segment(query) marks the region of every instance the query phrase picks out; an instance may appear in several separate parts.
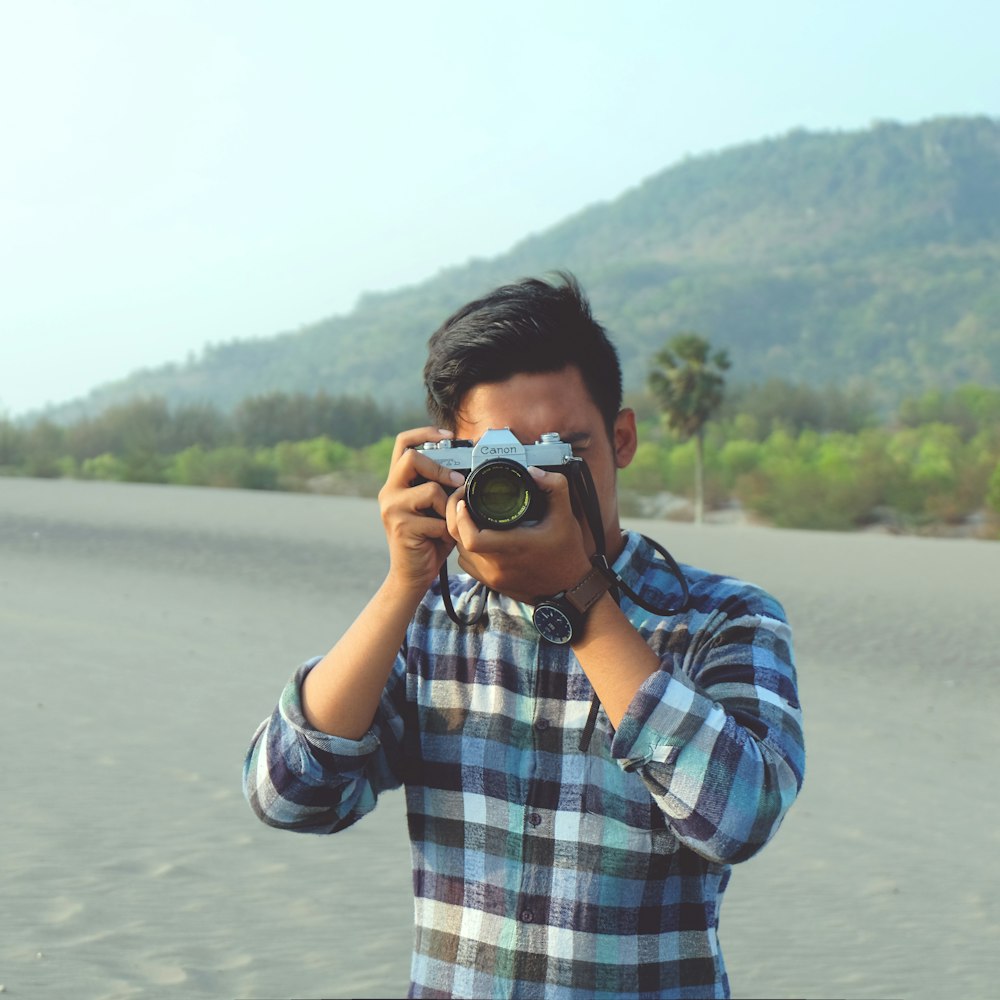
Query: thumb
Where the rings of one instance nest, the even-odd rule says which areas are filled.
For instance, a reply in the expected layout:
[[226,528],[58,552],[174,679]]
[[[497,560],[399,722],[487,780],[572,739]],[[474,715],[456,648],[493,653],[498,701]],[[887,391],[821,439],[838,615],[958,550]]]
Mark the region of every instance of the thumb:
[[528,471],[536,485],[541,491],[549,496],[550,500],[557,500],[558,494],[568,494],[568,481],[566,477],[560,474],[546,471],[536,466],[529,466]]
[[551,474],[537,466],[531,465],[526,468],[536,484],[540,486],[545,492],[549,492],[552,487],[550,481],[552,478]]

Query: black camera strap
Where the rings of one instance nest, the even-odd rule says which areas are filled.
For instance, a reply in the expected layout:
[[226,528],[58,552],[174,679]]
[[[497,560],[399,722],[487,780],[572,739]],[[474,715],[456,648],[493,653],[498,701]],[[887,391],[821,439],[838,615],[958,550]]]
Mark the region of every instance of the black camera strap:
[[479,595],[479,604],[467,619],[460,618],[455,609],[451,596],[447,560],[442,563],[439,576],[442,601],[449,618],[460,627],[471,627],[477,625],[481,620],[485,612],[491,589],[480,581],[470,592],[470,604],[474,595]]
[[690,599],[688,584],[679,566],[668,551],[656,541],[642,534],[643,539],[661,555],[670,573],[678,581],[681,591],[681,602],[675,607],[660,608],[648,603],[627,585],[620,575],[611,568],[606,557],[605,539],[599,503],[591,472],[583,459],[574,459],[575,475],[579,477],[578,487],[585,514],[596,546],[596,553],[591,561],[612,581],[611,590],[619,604],[618,590],[624,592],[635,604],[652,613],[662,617],[674,616],[687,609]]

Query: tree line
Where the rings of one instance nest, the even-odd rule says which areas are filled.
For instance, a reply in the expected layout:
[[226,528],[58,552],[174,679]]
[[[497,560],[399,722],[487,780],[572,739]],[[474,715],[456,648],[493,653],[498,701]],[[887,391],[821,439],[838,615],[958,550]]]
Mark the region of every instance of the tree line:
[[341,395],[272,392],[245,399],[230,414],[206,403],[171,406],[160,397],[138,399],[108,408],[99,414],[62,425],[46,418],[25,426],[0,418],[0,474],[42,477],[63,477],[270,489],[303,489],[311,478],[334,472],[378,473],[381,467],[368,451],[402,427],[425,422],[423,414],[380,405],[370,398]]
[[699,449],[703,452],[704,501],[711,510],[736,504],[763,521],[781,527],[851,530],[878,525],[889,530],[939,532],[962,526],[983,537],[1000,537],[1000,390],[971,384],[948,392],[937,390],[904,400],[894,413],[880,416],[863,389],[815,389],[774,379],[762,385],[739,388],[718,405],[715,417],[701,425],[701,444],[696,434],[670,431],[671,422],[648,409],[640,426],[640,444],[634,462],[619,475],[626,506],[639,514],[649,509],[648,497],[666,494],[688,497],[698,477]]
[[[934,391],[905,399],[893,413],[880,413],[861,387],[815,388],[776,379],[761,384],[728,386],[701,428],[704,505],[710,510],[737,504],[750,514],[776,526],[849,530],[877,524],[904,531],[926,530],[981,519],[981,533],[1000,537],[1000,389],[969,384],[951,391]],[[0,474],[133,481],[264,489],[310,490],[374,495],[383,480],[397,430],[426,423],[426,414],[382,405],[369,398],[276,392],[248,398],[229,414],[207,404],[170,407],[162,398],[136,400],[66,425],[44,420],[25,425],[0,417]],[[661,411],[663,403],[652,391],[628,399],[639,417],[640,445],[633,464],[619,474],[624,510],[632,514],[652,511],[660,498],[693,498],[699,444],[690,427],[672,426]]]

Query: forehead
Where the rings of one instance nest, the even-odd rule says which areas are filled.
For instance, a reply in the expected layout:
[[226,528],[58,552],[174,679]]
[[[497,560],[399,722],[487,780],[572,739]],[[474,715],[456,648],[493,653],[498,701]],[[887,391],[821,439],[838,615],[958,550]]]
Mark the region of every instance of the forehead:
[[571,366],[554,373],[521,373],[501,382],[478,384],[466,393],[457,413],[456,430],[461,437],[474,437],[491,428],[509,427],[521,441],[534,440],[542,433],[555,431],[565,436],[595,433],[602,425],[601,414],[592,400],[578,369]]

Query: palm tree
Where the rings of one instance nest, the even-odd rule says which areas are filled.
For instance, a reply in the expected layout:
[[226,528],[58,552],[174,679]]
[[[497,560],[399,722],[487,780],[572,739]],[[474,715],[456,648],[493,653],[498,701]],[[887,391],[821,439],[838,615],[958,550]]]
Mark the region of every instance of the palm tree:
[[695,522],[701,524],[703,517],[703,446],[704,426],[721,403],[723,396],[724,378],[721,373],[729,369],[730,363],[727,351],[720,349],[713,353],[707,340],[692,332],[683,332],[674,336],[654,358],[653,367],[648,377],[648,385],[664,413],[668,427],[686,437],[694,437],[696,445],[695,488]]

